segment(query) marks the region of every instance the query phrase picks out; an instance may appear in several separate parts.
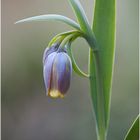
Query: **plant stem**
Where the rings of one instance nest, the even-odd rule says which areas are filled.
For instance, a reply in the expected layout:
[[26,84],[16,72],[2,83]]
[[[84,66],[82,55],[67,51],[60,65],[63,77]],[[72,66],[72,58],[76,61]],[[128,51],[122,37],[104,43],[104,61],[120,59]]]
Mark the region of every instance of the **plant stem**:
[[89,60],[89,65],[90,81],[90,85],[92,101],[94,107],[96,120],[97,125],[96,126],[98,140],[106,140],[106,135],[105,118],[105,112],[104,112],[105,110],[103,90],[102,81],[100,61],[99,51],[96,51],[94,54],[92,49],[90,49]]

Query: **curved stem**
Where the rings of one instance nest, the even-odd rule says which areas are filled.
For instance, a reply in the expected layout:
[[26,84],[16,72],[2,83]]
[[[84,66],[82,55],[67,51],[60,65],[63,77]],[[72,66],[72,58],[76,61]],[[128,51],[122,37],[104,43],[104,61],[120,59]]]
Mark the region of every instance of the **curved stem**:
[[74,33],[79,32],[80,34],[80,31],[76,30],[73,30],[69,31],[60,33],[53,37],[51,41],[49,43],[48,47],[52,46],[53,43],[57,41],[61,42],[66,36]]
[[71,42],[68,42],[66,45],[67,51],[71,59],[72,63],[73,70],[80,76],[87,78],[89,78],[89,74],[84,73],[78,66],[79,65],[77,65],[71,50]]
[[59,48],[64,48],[68,41],[69,43],[69,39],[70,41],[71,39],[76,37],[80,35],[79,34],[78,32],[74,33],[73,33],[65,37],[61,43]]

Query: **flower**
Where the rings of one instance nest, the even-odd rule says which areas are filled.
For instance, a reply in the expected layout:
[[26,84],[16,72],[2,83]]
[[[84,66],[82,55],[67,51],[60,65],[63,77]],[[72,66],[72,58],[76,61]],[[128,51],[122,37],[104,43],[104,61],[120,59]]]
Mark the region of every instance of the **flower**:
[[70,58],[67,54],[65,50],[60,48],[58,50],[58,44],[55,44],[49,48],[46,49],[43,56],[43,69],[44,79],[46,90],[46,94],[51,97],[55,98],[59,97],[63,98],[65,93],[66,93],[69,88],[70,84],[71,77],[72,71],[72,66]]

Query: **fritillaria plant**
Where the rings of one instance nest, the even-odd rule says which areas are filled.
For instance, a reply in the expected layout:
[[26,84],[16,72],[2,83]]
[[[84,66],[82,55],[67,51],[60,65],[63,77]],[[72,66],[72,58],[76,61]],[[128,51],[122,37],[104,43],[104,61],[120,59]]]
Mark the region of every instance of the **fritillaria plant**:
[[[110,101],[112,78],[112,72],[114,59],[115,33],[115,15],[116,9],[115,0],[96,0],[93,5],[94,9],[94,17],[92,26],[90,26],[88,19],[82,6],[79,0],[68,0],[77,18],[78,23],[67,17],[61,15],[53,14],[45,15],[41,15],[20,20],[15,23],[29,22],[34,21],[43,21],[52,20],[64,22],[74,28],[74,30],[67,31],[59,34],[54,37],[48,44],[48,46],[44,52],[43,59],[43,74],[46,91],[46,94],[51,97],[56,98],[60,97],[60,99],[64,97],[70,85],[72,70],[73,69],[79,76],[84,77],[89,79],[90,87],[90,93],[93,105],[94,112],[95,116],[97,135],[97,140],[106,140],[107,136],[107,131],[109,122],[110,106]],[[85,39],[89,45],[89,51],[88,74],[84,73],[77,65],[72,52],[71,45],[76,38],[81,37]],[[138,138],[134,130],[131,134],[131,128],[129,132],[125,138],[127,140],[136,140],[138,139],[131,139],[132,135]]]

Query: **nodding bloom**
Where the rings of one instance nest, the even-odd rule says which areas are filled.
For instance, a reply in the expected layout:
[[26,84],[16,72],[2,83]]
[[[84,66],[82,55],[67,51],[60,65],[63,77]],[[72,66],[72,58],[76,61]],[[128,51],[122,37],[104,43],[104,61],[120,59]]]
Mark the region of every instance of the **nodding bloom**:
[[59,97],[63,98],[65,93],[66,93],[68,89],[69,89],[72,72],[72,66],[70,58],[67,54],[65,50],[60,48],[58,50],[59,45],[57,44],[53,44],[50,48],[46,48],[46,49],[43,56],[43,69],[44,79],[46,90],[46,94],[51,97],[55,98]]

